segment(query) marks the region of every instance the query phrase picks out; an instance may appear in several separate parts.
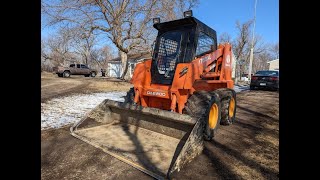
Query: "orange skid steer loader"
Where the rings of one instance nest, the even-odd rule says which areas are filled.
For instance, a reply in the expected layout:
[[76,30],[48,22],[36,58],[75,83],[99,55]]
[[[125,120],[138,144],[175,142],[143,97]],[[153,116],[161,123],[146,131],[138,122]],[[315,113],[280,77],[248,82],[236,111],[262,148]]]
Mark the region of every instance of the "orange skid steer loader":
[[70,130],[72,135],[96,147],[126,163],[158,179],[169,178],[172,173],[179,170],[203,151],[203,140],[211,140],[215,135],[220,124],[229,125],[234,122],[236,113],[236,94],[233,88],[234,84],[231,78],[232,68],[232,49],[229,43],[217,45],[217,37],[215,31],[191,15],[193,11],[188,11],[189,15],[182,19],[161,23],[159,18],[154,18],[154,27],[159,31],[155,43],[152,58],[144,61],[136,65],[131,81],[134,87],[128,91],[124,102],[118,102],[106,99],[83,118],[72,126]]

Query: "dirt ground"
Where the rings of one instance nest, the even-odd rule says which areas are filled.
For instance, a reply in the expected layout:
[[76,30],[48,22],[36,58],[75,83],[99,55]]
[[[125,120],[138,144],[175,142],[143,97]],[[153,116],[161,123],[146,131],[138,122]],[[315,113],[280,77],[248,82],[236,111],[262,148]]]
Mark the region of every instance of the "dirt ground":
[[97,76],[93,78],[91,77],[86,77],[78,75],[73,75],[69,78],[59,78],[56,74],[45,72],[41,73],[41,102],[45,102],[47,100],[55,97],[69,95],[75,93],[91,93],[98,92],[121,91],[126,91],[133,86],[129,83],[120,81],[121,80],[116,79]]
[[[278,92],[260,91],[244,91],[237,94],[237,98],[238,102],[237,107],[236,122],[230,126],[221,126],[215,139],[211,142],[206,142],[203,153],[197,157],[189,164],[179,172],[174,174],[173,179],[279,179],[279,97]],[[94,147],[83,142],[75,138],[69,134],[69,128],[45,130],[41,132],[41,179],[153,179],[153,178]],[[74,93],[84,93],[110,91],[127,91],[131,86],[129,83],[108,81],[99,77],[93,78],[76,77],[76,76],[66,79],[57,77],[49,73],[44,73],[41,82],[41,96],[42,102],[53,97],[64,96]]]

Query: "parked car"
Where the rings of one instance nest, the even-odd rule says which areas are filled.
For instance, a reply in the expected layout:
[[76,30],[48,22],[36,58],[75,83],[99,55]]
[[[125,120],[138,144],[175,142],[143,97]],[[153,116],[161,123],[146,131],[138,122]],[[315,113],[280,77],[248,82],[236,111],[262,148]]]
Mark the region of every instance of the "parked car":
[[90,77],[88,76],[95,77],[97,73],[98,72],[94,69],[92,69],[87,66],[88,65],[82,64],[70,64],[70,66],[69,67],[65,67],[59,66],[53,68],[54,74],[55,72],[58,76],[59,77],[70,77],[70,75],[84,75],[86,77]]
[[256,88],[262,88],[267,89],[278,90],[279,88],[279,71],[275,70],[263,70],[261,71],[257,71],[251,78],[250,86],[250,90],[252,90]]

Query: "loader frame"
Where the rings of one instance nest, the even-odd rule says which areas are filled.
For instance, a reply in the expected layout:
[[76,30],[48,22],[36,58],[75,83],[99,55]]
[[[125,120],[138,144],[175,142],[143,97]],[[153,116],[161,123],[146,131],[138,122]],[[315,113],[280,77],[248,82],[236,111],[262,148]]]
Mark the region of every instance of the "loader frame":
[[[211,53],[202,56],[194,60],[190,63],[181,63],[177,64],[173,81],[171,85],[155,84],[151,84],[151,72],[152,60],[150,59],[136,65],[136,67],[131,82],[134,86],[135,93],[134,102],[145,107],[151,107],[168,110],[182,114],[186,103],[189,96],[193,94],[193,92],[202,90],[209,91],[213,91],[220,88],[233,88],[234,85],[231,77],[232,69],[231,64],[232,60],[231,51],[231,44],[225,44],[223,45],[219,45],[217,50]],[[213,66],[215,70],[212,72],[211,70]]]
[[[137,64],[131,82],[135,86],[128,91],[124,102],[118,102],[106,99],[72,126],[70,130],[73,136],[98,148],[120,160],[158,179],[170,178],[172,174],[182,168],[203,151],[203,141],[212,139],[220,123],[231,124],[235,118],[236,97],[233,89],[232,70],[232,49],[229,43],[217,45],[216,40],[216,32],[194,17],[187,17],[182,19],[168,22],[154,24],[155,28],[159,31],[153,57]],[[211,38],[201,51],[198,51],[201,32]],[[164,43],[165,48],[161,47]]]
[[[183,19],[156,24],[153,26],[159,31],[152,59],[149,59],[136,65],[134,73],[131,82],[134,86],[135,95],[134,102],[145,107],[152,107],[179,113],[182,114],[186,103],[188,99],[193,92],[202,90],[207,91],[213,91],[220,88],[233,88],[234,84],[231,76],[232,72],[232,49],[230,43],[221,44],[216,48],[216,32],[212,29],[194,17],[189,17]],[[166,80],[159,75],[155,66],[158,57],[160,38],[164,33],[180,30],[186,28],[187,26],[189,37],[188,36],[189,43],[180,50],[186,53],[179,53],[175,63],[174,76]],[[202,32],[214,39],[211,49],[209,51],[197,56],[195,51],[200,32]],[[186,56],[188,50],[190,53]]]

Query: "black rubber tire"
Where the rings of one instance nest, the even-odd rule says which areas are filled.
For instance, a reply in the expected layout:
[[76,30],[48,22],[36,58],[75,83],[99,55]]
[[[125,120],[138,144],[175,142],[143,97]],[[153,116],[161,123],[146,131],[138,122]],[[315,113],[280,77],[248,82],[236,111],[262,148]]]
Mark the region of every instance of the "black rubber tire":
[[56,75],[58,75],[58,77],[63,77],[63,74],[60,73]]
[[125,97],[124,95],[124,100],[125,98],[124,103],[134,104],[132,103],[134,103],[134,99],[135,93],[134,88],[130,88],[130,89],[127,93]]
[[[208,141],[212,140],[216,133],[218,128],[219,128],[221,116],[221,105],[219,96],[217,93],[204,91],[197,91],[192,94],[188,100],[185,107],[185,113],[191,116],[199,118],[204,122],[204,135],[204,139]],[[210,129],[208,121],[210,109],[211,107],[215,102],[218,106],[218,118],[217,123],[214,129]]]
[[250,90],[254,90],[256,88],[254,86],[250,86]]
[[83,75],[86,77],[90,77],[91,74],[86,74],[88,75]]
[[68,71],[64,71],[63,73],[63,77],[67,78],[70,77],[70,72]]
[[[232,89],[226,88],[222,88],[214,91],[214,92],[218,93],[220,97],[221,101],[221,119],[220,124],[223,125],[231,125],[235,120],[237,102],[236,97],[236,92]],[[231,118],[229,115],[229,110],[230,102],[231,98],[233,98],[235,102],[235,105],[233,115]]]
[[96,73],[95,72],[91,72],[90,75],[91,77],[95,77],[96,75]]

